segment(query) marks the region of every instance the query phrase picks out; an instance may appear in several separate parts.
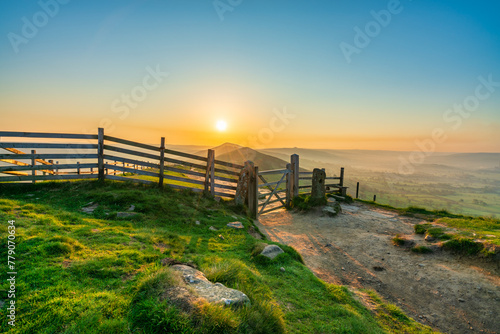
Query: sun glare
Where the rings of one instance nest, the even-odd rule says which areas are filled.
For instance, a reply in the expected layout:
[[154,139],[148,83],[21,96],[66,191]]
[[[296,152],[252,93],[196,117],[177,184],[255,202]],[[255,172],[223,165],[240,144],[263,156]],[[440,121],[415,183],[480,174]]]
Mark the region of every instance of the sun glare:
[[216,124],[216,129],[219,131],[225,131],[227,129],[227,125],[226,121],[222,120],[218,120]]

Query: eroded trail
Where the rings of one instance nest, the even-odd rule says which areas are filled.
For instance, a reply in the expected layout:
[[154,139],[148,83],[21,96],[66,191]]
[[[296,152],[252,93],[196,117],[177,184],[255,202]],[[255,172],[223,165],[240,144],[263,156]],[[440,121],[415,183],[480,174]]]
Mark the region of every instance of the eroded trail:
[[325,217],[318,213],[303,214],[286,211],[281,211],[261,216],[257,225],[264,234],[271,240],[293,246],[303,257],[307,266],[320,278],[326,282],[350,286],[354,288],[369,288],[375,290],[388,301],[399,306],[410,316],[420,322],[446,333],[500,333],[500,271],[497,264],[476,259],[463,258],[444,252],[420,255],[392,245],[391,239],[397,234],[413,234],[413,225],[423,222],[418,219],[400,216],[392,212],[374,208],[358,203],[351,205],[342,205],[343,213],[335,217]]

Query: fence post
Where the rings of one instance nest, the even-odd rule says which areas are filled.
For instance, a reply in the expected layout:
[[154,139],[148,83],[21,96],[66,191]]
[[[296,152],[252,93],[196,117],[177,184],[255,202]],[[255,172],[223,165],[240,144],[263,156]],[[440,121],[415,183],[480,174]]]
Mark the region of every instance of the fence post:
[[292,179],[292,183],[291,187],[292,191],[292,197],[294,197],[298,196],[299,192],[299,155],[295,154],[294,154],[292,155],[291,156],[291,166],[292,176],[291,174]]
[[342,188],[344,185],[344,167],[341,167],[340,176],[340,180],[339,184]]
[[159,176],[159,186],[162,187],[164,182],[164,171],[165,151],[165,137],[161,137],[160,152],[160,157]]
[[359,182],[357,182],[356,191],[356,199],[358,199],[359,191]]
[[289,208],[291,205],[292,191],[292,180],[291,169],[291,165],[290,163],[286,165],[286,169],[288,170],[286,177],[286,199],[285,203],[287,208]]
[[80,162],[77,162],[77,174],[80,175],[81,173],[80,166]]
[[211,191],[210,192],[211,195],[214,195],[215,191],[214,181],[215,155],[215,151],[211,149],[208,150],[207,163],[205,182],[205,189],[204,187],[205,192]]
[[258,175],[259,171],[258,170],[258,166],[256,166],[251,169],[251,174],[249,178],[248,195],[248,207],[250,215],[253,218],[257,218],[258,208]]
[[56,169],[55,174],[58,175],[59,175],[59,169],[58,164],[59,166],[59,161],[56,161]]
[[98,180],[102,182],[103,182],[105,178],[104,163],[104,128],[98,128]]
[[374,195],[373,198],[373,202],[376,202],[376,195]]
[[[33,184],[36,183],[36,178],[35,180],[36,175],[36,171],[35,168],[36,164],[36,160],[34,156],[33,156],[31,160],[32,174],[32,182]],[[31,154],[34,155],[36,154],[36,150],[31,150]]]

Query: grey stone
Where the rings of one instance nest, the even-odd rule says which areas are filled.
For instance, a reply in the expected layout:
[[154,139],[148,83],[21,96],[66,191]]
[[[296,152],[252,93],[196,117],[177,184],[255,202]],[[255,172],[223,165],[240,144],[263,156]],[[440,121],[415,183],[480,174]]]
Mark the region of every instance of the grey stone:
[[337,214],[341,212],[342,212],[342,208],[339,202],[333,198],[328,198],[327,201],[327,207],[330,207],[334,209]]
[[137,215],[137,213],[133,212],[117,212],[117,218],[129,218]]
[[284,267],[281,267],[280,270],[281,272],[285,272],[286,271]]
[[267,245],[263,250],[260,255],[266,256],[267,257],[271,259],[273,259],[280,254],[284,253],[284,252],[279,246],[275,245]]
[[436,241],[434,240],[436,239],[432,236],[428,234],[425,236],[425,241],[430,242]]
[[337,215],[338,213],[333,207],[329,206],[325,206],[324,208],[323,206],[322,212],[327,215],[332,217]]
[[95,203],[91,202],[89,203],[87,203],[81,210],[86,213],[91,214],[93,213],[96,208],[97,210],[98,204],[99,203]]
[[196,221],[195,223],[196,225],[200,225],[201,224],[200,221]]
[[211,227],[210,225],[209,230],[213,231],[217,231],[217,228],[216,228],[212,226]]
[[232,228],[239,229],[243,229],[244,227],[242,223],[237,221],[236,222],[232,222],[227,224],[227,226]]
[[243,292],[233,289],[225,287],[222,283],[213,283],[208,280],[202,272],[185,265],[173,265],[171,268],[181,273],[184,281],[189,287],[193,288],[196,293],[202,298],[206,299],[209,303],[231,306],[241,306],[250,304],[250,300]]
[[135,209],[135,205],[131,205],[128,209],[127,211],[134,211]]

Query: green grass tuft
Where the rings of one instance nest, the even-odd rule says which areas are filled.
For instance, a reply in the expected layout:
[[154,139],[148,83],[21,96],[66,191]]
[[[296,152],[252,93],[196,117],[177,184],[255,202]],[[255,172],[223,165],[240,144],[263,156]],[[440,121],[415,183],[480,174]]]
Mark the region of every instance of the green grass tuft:
[[404,238],[399,235],[401,234],[397,234],[396,236],[392,238],[392,241],[394,245],[401,246],[405,245],[405,244],[407,240]]
[[484,249],[484,245],[480,242],[476,242],[468,238],[462,237],[456,237],[444,243],[443,244],[443,248],[452,251],[456,253],[468,255],[475,255],[479,253]]
[[429,247],[418,245],[420,246],[416,246],[411,249],[412,252],[423,254],[431,253],[433,252]]

